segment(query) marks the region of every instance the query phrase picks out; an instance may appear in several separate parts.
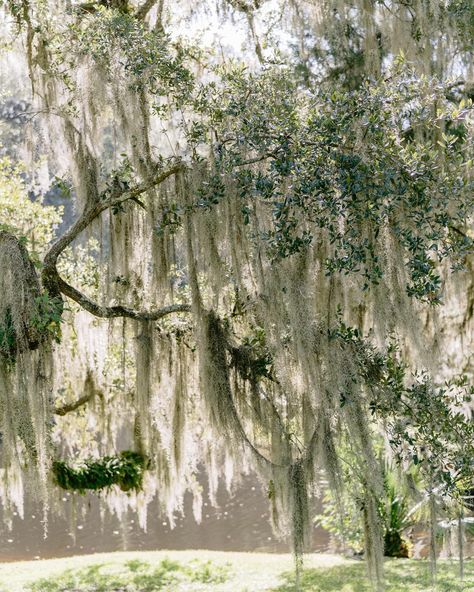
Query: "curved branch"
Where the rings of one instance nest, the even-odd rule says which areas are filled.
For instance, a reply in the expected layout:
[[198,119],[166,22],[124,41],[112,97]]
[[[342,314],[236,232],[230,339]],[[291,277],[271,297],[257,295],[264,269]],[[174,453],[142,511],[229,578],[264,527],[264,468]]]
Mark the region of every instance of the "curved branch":
[[103,211],[129,200],[136,200],[140,195],[162,183],[171,176],[183,170],[184,166],[182,162],[177,162],[168,168],[163,170],[161,168],[151,180],[141,183],[130,189],[115,189],[109,194],[101,194],[99,201],[95,202],[91,205],[87,206],[82,214],[79,218],[51,247],[45,257],[44,262],[45,268],[56,265],[57,260],[60,254],[73,242],[75,238],[97,218]]
[[95,316],[101,318],[110,318],[125,317],[137,320],[150,321],[156,321],[172,313],[187,312],[191,312],[191,306],[188,304],[174,304],[163,307],[155,311],[139,311],[121,305],[111,306],[102,306],[92,300],[87,296],[63,280],[58,274],[57,280],[61,293],[73,300],[90,313]]
[[102,193],[101,199],[87,206],[82,214],[70,228],[51,247],[45,257],[42,275],[43,286],[52,297],[67,296],[93,315],[102,318],[126,317],[138,320],[157,320],[169,314],[180,312],[190,312],[190,306],[186,304],[176,304],[163,307],[155,311],[139,311],[120,305],[108,307],[100,305],[62,279],[57,269],[57,262],[60,255],[78,236],[84,230],[103,212],[108,209],[130,200],[136,201],[140,195],[162,183],[171,176],[184,169],[183,163],[177,162],[165,170],[161,170],[149,181],[139,184],[132,188],[123,190],[115,189],[109,194]]

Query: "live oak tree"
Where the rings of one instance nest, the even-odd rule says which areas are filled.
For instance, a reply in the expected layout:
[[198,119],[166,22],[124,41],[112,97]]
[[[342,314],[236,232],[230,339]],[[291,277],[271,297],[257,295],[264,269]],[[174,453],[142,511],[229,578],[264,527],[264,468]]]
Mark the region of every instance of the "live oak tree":
[[[2,414],[2,498],[6,509],[21,506],[22,481],[33,482],[46,507],[57,504],[54,483],[80,491],[105,488],[107,504],[119,513],[129,505],[139,510],[144,525],[148,501],[157,496],[172,523],[187,490],[193,492],[195,518],[200,519],[202,496],[197,475],[205,468],[214,500],[220,474],[230,486],[242,471],[254,470],[266,485],[276,531],[291,533],[298,564],[310,536],[311,500],[324,476],[337,497],[344,487],[340,445],[350,448],[351,474],[360,486],[366,557],[375,589],[382,589],[382,537],[379,508],[384,481],[373,445],[375,433],[382,435],[400,466],[415,464],[423,471],[426,494],[459,497],[472,481],[473,428],[468,409],[470,398],[469,367],[452,368],[449,376],[441,370],[448,340],[440,334],[448,319],[442,298],[457,299],[466,332],[472,315],[455,293],[458,285],[472,286],[465,270],[472,269],[472,111],[466,62],[472,50],[466,32],[472,17],[467,4],[451,2],[436,12],[432,3],[324,2],[315,13],[306,3],[289,3],[292,20],[282,20],[280,31],[293,31],[292,43],[270,56],[272,19],[260,16],[267,3],[230,2],[219,8],[246,23],[252,48],[239,62],[224,62],[173,35],[173,18],[163,2],[74,2],[21,0],[3,3],[13,36],[21,43],[30,78],[33,134],[56,176],[74,197],[77,215],[69,229],[53,239],[48,234],[36,257],[17,223],[0,231],[0,395]],[[188,7],[183,3],[180,14],[199,20],[210,5]],[[400,30],[408,39],[405,59],[394,40]],[[69,467],[70,457],[84,460],[80,467]],[[450,26],[449,47],[440,30]],[[322,22],[329,38],[317,38]]]

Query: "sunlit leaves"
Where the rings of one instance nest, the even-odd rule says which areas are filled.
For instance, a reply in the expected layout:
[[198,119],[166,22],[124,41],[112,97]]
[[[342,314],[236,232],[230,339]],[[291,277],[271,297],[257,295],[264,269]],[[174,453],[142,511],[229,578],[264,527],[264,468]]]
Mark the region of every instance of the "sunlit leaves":
[[6,230],[19,238],[24,237],[28,249],[33,259],[37,260],[53,237],[55,227],[62,221],[62,207],[44,206],[42,197],[30,199],[23,177],[24,171],[21,166],[13,164],[7,157],[0,159],[0,230]]
[[[262,234],[270,256],[276,259],[286,258],[305,249],[321,231],[333,246],[326,262],[328,273],[363,274],[366,288],[379,282],[384,273],[384,265],[379,255],[381,230],[392,234],[404,250],[409,280],[407,294],[432,303],[439,302],[442,285],[439,274],[439,263],[447,257],[455,268],[460,267],[467,253],[472,251],[472,241],[461,229],[472,212],[472,185],[466,165],[470,157],[469,138],[472,107],[466,103],[461,108],[445,100],[445,90],[440,83],[415,76],[406,66],[398,64],[391,78],[376,85],[365,85],[355,92],[302,92],[288,80],[284,69],[267,72],[257,77],[237,68],[223,78],[221,88],[214,84],[208,88],[207,116],[218,140],[214,145],[217,169],[223,174],[231,174],[243,188],[243,207],[248,218],[248,204],[255,201],[268,206],[273,222]],[[215,194],[216,204],[223,196]]]
[[[404,465],[413,464],[419,466],[425,476],[448,494],[454,494],[457,484],[472,476],[474,452],[474,424],[466,411],[465,404],[471,402],[474,391],[466,376],[461,376],[443,384],[434,384],[426,372],[411,373],[402,359],[397,342],[393,340],[389,343],[386,352],[379,351],[358,329],[346,325],[340,317],[339,323],[330,332],[330,339],[339,342],[343,348],[351,348],[360,375],[366,385],[367,404],[374,419],[383,424],[398,461]],[[351,404],[344,396],[340,405]]]

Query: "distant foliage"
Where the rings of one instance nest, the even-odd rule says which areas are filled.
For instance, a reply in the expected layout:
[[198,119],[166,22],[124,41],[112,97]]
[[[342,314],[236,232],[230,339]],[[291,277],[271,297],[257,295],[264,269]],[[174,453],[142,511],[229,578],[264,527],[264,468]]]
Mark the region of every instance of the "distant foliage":
[[37,262],[44,253],[46,246],[51,242],[55,230],[62,220],[63,207],[46,206],[42,195],[36,196],[35,199],[30,198],[24,178],[25,172],[24,166],[14,163],[9,157],[2,157],[0,161],[0,230],[7,231],[24,240],[31,257]]

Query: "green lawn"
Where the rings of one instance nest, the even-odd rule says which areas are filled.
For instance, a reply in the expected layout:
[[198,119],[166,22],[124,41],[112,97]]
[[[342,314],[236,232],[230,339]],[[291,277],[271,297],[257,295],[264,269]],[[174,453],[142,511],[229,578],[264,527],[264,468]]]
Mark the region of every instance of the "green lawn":
[[[162,551],[158,552],[136,552],[101,554],[43,561],[8,563],[0,565],[0,592],[226,592],[294,592],[292,565],[292,557],[288,555],[237,553],[224,553],[205,551]],[[370,592],[362,561],[348,560],[337,556],[315,554],[307,557],[302,580],[302,592]],[[386,564],[387,592],[430,592],[428,566],[426,562],[411,560],[388,560]],[[463,584],[458,581],[456,576],[458,568],[456,563],[440,562],[437,591],[442,592],[474,592],[474,560],[466,564],[466,576]]]

